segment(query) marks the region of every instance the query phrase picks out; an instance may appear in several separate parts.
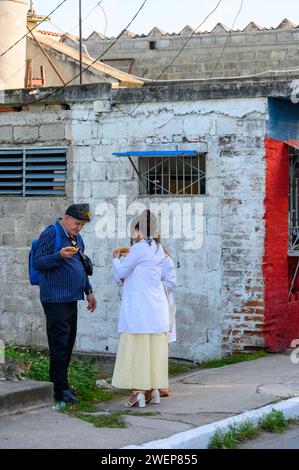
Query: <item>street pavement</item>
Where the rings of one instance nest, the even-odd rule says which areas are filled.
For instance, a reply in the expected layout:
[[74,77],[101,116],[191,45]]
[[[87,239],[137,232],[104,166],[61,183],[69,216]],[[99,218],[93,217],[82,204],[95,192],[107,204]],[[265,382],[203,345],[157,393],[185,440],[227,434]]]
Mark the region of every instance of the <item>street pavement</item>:
[[[160,405],[149,404],[146,408],[138,408],[128,409],[124,407],[125,397],[102,403],[100,411],[128,411],[135,413],[124,417],[127,427],[123,429],[115,428],[96,428],[92,424],[53,410],[50,406],[28,412],[0,417],[0,449],[7,449],[114,449],[132,445],[138,445],[167,437],[186,431],[258,408],[283,398],[299,395],[299,365],[292,363],[288,355],[274,354],[257,360],[214,369],[199,369],[171,379],[171,397],[162,398]],[[273,445],[278,445],[278,441],[272,440]],[[288,441],[295,443],[295,438]],[[143,414],[150,412],[149,417]]]
[[299,425],[291,425],[283,434],[264,433],[255,439],[248,441],[237,447],[240,449],[299,449]]

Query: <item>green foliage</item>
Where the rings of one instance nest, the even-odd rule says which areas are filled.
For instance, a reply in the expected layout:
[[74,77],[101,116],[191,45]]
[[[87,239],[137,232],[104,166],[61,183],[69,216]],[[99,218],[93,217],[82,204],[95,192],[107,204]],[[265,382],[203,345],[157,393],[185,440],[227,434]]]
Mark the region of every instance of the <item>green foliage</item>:
[[[78,395],[78,398],[84,402],[106,401],[112,398],[112,394],[99,389],[96,385],[96,380],[98,376],[98,371],[94,362],[95,361],[84,361],[80,362],[72,361],[69,368],[69,377],[70,383]],[[22,361],[30,362],[31,364],[28,376],[34,380],[43,381],[49,381],[49,355],[34,348],[27,348],[12,346],[6,346],[5,351],[6,358]]]
[[170,361],[169,364],[169,375],[177,375],[185,373],[190,371],[196,368],[198,368],[199,367],[194,364],[190,363],[178,362],[174,362]]
[[159,412],[147,412],[129,411],[126,411],[122,412],[122,415],[135,416],[143,417],[156,416],[160,414]]
[[246,420],[239,424],[235,423],[229,425],[229,430],[225,432],[217,430],[210,443],[208,448],[215,449],[231,449],[236,448],[239,443],[243,441],[251,438],[255,436],[259,433],[259,427],[255,425],[250,421]]
[[241,442],[245,440],[250,439],[255,436],[259,433],[259,427],[248,420],[244,421],[245,422],[240,423],[236,431],[238,442]]
[[262,418],[257,425],[248,420],[238,424],[236,423],[229,425],[228,430],[225,432],[217,430],[210,442],[209,448],[214,449],[229,449],[236,448],[239,443],[255,436],[262,430],[275,433],[282,433],[286,428],[289,423],[285,418],[282,412],[274,409]]
[[70,411],[72,411],[76,412],[81,411],[87,413],[93,413],[97,411],[96,405],[85,401],[81,401],[77,404],[72,406]]
[[271,412],[261,419],[260,424],[261,429],[262,429],[269,432],[276,433],[283,433],[286,428],[288,424],[288,423],[283,414],[281,411],[274,409]]
[[10,359],[18,361],[22,361],[30,363],[30,368],[28,376],[34,380],[43,381],[49,381],[49,358],[47,354],[35,348],[20,347],[12,346],[5,346],[5,356]]
[[115,428],[124,428],[126,427],[126,423],[124,421],[122,417],[122,413],[120,412],[111,412],[111,413],[103,415],[97,416],[90,415],[83,413],[77,413],[74,415],[78,418],[88,422],[96,427]]
[[216,360],[213,360],[202,363],[201,366],[206,369],[211,368],[217,368],[242,362],[255,360],[267,356],[267,353],[263,351],[259,351],[253,354],[240,354],[232,356],[228,358]]

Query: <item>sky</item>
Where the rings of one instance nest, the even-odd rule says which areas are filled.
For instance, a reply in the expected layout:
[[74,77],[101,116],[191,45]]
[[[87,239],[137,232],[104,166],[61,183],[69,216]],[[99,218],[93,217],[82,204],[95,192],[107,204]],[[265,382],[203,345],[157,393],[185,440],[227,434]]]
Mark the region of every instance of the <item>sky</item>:
[[[219,0],[148,0],[145,6],[129,29],[138,34],[148,34],[155,25],[168,33],[178,33],[187,25],[196,28],[215,7]],[[82,0],[82,17],[84,18],[91,13],[83,22],[83,37],[88,37],[94,30],[103,33],[108,37],[115,36],[127,25],[143,2],[143,0],[102,0],[100,6],[96,6],[100,0]],[[299,26],[299,0],[243,0],[243,7],[235,25],[234,29],[243,29],[251,20],[263,27],[276,27],[286,17]],[[43,23],[40,28],[56,31],[60,30],[74,34],[78,34],[78,8],[79,0],[68,0],[52,15],[52,24]],[[242,0],[223,0],[215,12],[200,29],[210,31],[219,21],[231,28],[240,7]],[[63,0],[34,0],[34,8],[37,13],[47,15]]]

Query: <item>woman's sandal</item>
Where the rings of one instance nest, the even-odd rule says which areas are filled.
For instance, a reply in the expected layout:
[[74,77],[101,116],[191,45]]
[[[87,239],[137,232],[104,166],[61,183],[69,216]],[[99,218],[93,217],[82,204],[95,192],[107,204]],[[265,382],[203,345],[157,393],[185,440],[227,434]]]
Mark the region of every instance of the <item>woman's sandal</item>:
[[147,403],[151,402],[153,404],[160,404],[160,397],[159,390],[155,389],[151,390],[149,390],[145,392],[145,402]]
[[145,394],[143,392],[139,392],[137,393],[133,393],[128,401],[125,406],[128,407],[133,407],[137,405],[138,403],[138,407],[141,408],[142,408],[146,406]]
[[148,403],[152,400],[152,390],[146,390],[145,393],[145,402]]
[[169,397],[170,393],[169,389],[159,389],[160,397]]

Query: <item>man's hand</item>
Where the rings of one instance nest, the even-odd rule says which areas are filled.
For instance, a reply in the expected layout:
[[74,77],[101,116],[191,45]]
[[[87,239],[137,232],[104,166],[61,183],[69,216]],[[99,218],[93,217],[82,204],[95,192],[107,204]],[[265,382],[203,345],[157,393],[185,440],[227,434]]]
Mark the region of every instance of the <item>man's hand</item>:
[[94,312],[96,308],[97,304],[96,298],[95,298],[94,294],[91,293],[87,295],[86,298],[88,302],[88,304],[87,309],[91,311],[92,312]]
[[79,249],[80,248],[75,249],[74,247],[65,247],[60,250],[60,255],[65,259],[69,259],[71,258],[78,253]]

